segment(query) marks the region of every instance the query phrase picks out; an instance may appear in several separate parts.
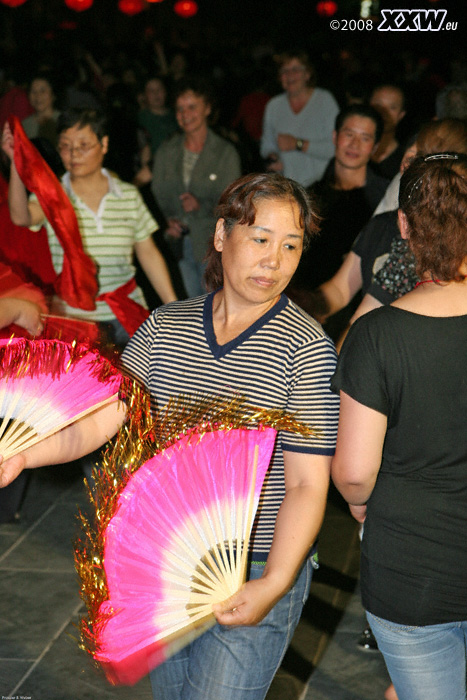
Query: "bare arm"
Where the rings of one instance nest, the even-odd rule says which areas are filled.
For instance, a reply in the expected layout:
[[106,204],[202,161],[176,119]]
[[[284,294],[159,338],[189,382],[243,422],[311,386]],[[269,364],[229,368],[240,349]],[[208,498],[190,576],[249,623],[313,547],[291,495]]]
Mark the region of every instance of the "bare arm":
[[325,298],[328,309],[327,316],[331,316],[346,306],[361,288],[363,283],[361,269],[361,258],[352,251],[350,251],[345,258],[340,268],[333,277],[318,288]]
[[218,622],[225,625],[253,625],[259,623],[292,585],[305,557],[317,536],[323,520],[328,489],[331,457],[289,452],[284,451],[286,494],[278,513],[273,542],[262,577],[246,583],[239,592],[226,601],[213,607]]
[[47,438],[21,453],[3,462],[0,456],[0,487],[6,486],[14,480],[23,469],[35,468],[48,465],[65,463],[79,458],[91,452],[107,442],[113,436],[124,421],[126,416],[125,406],[120,402],[116,401],[88,415],[52,436]]
[[383,305],[376,298],[371,295],[367,293],[363,298],[360,304],[357,308],[351,319],[349,324],[342,333],[336,345],[337,352],[340,352],[341,348],[349,330],[351,325],[361,316],[374,309],[378,308]]
[[352,324],[360,317],[372,310],[380,307],[383,304],[371,295],[367,293],[363,298],[360,304],[357,308],[354,314],[351,319],[350,324]]
[[383,446],[387,427],[387,416],[358,402],[341,390],[340,394],[341,400],[336,452],[332,462],[332,479],[337,488],[348,503],[354,506],[361,506],[365,504],[373,490],[381,464]]
[[10,178],[8,193],[9,209],[12,222],[17,225],[24,226],[33,226],[41,224],[46,219],[43,210],[37,202],[29,202],[27,191],[16,169],[14,161],[14,136],[7,121],[3,129],[2,142],[2,149],[11,161]]
[[135,252],[143,270],[163,303],[168,303],[177,299],[172,283],[169,271],[163,257],[151,237],[146,239],[135,244]]

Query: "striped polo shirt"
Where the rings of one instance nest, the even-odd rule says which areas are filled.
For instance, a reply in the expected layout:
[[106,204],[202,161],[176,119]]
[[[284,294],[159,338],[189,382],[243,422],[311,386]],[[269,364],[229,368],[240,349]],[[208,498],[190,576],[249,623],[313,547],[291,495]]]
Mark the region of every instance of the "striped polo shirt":
[[[147,239],[158,229],[158,225],[147,208],[137,188],[110,175],[106,170],[102,168],[102,172],[109,180],[109,190],[102,200],[96,214],[73,192],[69,172],[62,177],[62,184],[72,204],[76,214],[85,252],[93,259],[97,266],[99,294],[115,290],[134,277],[135,269],[133,262],[134,243]],[[61,301],[60,311],[69,316],[99,321],[108,321],[115,317],[106,302],[96,302],[96,311],[86,311],[68,306],[65,302]],[[49,222],[45,222],[54,269],[59,275],[63,265],[63,250]],[[129,297],[146,307],[142,291],[138,287]]]
[[315,437],[307,438],[283,432],[279,435],[263,488],[250,544],[254,559],[265,560],[271,545],[277,512],[285,494],[283,450],[329,456],[334,454],[339,407],[338,397],[330,391],[330,380],[336,364],[336,353],[333,343],[325,334],[320,325],[284,295],[270,310],[235,339],[221,346],[216,342],[212,313],[214,293],[157,308],[138,330],[124,351],[123,362],[125,367],[144,382],[151,392],[155,408],[164,406],[171,397],[188,393],[213,393],[240,392],[252,404],[265,408],[285,409],[296,413],[296,417],[319,431]]

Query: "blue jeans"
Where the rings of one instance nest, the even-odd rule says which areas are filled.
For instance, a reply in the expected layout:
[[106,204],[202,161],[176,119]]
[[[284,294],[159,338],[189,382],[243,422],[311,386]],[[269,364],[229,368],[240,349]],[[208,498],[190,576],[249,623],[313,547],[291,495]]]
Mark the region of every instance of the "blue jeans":
[[[290,642],[309,592],[313,568],[312,560],[308,559],[303,566],[293,587],[274,607],[258,626],[229,627],[217,624],[189,645],[151,672],[150,676],[154,700],[263,700]],[[264,569],[264,565],[252,565],[249,579],[260,578]]]
[[391,622],[367,612],[367,618],[384,658],[388,671],[397,693],[399,700],[466,700],[466,656],[467,622],[456,622],[424,626],[407,626]]
[[195,259],[191,240],[189,234],[183,238],[183,257],[178,263],[185,289],[189,298],[197,297],[206,293],[206,288],[203,281],[203,277],[206,266],[204,262],[199,262]]

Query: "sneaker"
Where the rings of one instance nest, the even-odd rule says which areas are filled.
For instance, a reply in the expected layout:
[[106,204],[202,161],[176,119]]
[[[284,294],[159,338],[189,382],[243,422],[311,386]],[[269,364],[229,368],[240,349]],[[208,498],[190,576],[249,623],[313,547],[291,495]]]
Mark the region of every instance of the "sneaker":
[[357,643],[359,648],[364,651],[378,651],[378,647],[377,642],[369,626],[367,626],[363,631]]

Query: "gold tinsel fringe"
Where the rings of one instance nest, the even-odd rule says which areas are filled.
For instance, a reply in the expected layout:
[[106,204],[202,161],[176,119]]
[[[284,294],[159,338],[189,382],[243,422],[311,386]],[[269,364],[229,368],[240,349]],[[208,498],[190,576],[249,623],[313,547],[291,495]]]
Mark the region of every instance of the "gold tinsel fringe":
[[118,506],[119,497],[134,472],[151,457],[163,451],[186,434],[200,435],[213,430],[271,427],[279,431],[285,431],[306,436],[315,436],[317,432],[295,419],[294,415],[282,410],[260,408],[249,405],[241,395],[183,395],[169,401],[166,407],[152,418],[150,412],[150,399],[148,393],[134,381],[126,380],[122,397],[128,405],[128,421],[118,434],[112,446],[104,453],[100,469],[94,471],[95,489],[87,488],[93,511],[93,524],[81,511],[79,515],[82,536],[75,541],[75,566],[81,581],[81,596],[86,605],[87,615],[80,620],[80,647],[92,657],[98,651],[97,642],[99,631],[107,620],[98,612],[102,603],[109,599],[104,564],[105,531]]
[[0,346],[0,379],[5,381],[9,378],[36,377],[47,374],[57,377],[66,372],[87,355],[93,355],[91,369],[92,375],[99,381],[105,382],[119,374],[117,367],[97,351],[82,343],[75,342],[71,343],[55,340],[30,340],[23,338],[13,338]]

